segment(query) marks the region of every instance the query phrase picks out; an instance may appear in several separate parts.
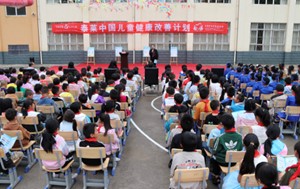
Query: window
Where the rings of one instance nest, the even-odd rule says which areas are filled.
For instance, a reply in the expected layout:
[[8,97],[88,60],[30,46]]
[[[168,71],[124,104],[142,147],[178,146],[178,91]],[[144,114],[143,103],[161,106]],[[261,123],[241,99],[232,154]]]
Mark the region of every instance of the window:
[[82,3],[82,0],[47,0],[48,5],[49,4],[60,3],[64,4],[71,3]]
[[8,45],[8,53],[11,54],[21,54],[28,53],[29,51],[29,46],[27,45]]
[[157,49],[166,50],[170,50],[168,49],[172,46],[177,46],[178,48],[178,50],[186,50],[186,44],[187,39],[186,34],[180,33],[165,33],[161,34],[155,33],[150,33],[149,36],[150,47],[152,45],[156,46]]
[[13,7],[8,7],[7,5],[6,10],[6,12],[8,16],[17,16],[26,15],[26,7],[19,8]]
[[284,50],[285,42],[286,24],[281,24],[275,23],[277,24],[267,23],[252,23],[251,25],[251,29],[250,50],[253,51],[282,51]]
[[206,51],[204,50],[219,51],[229,51],[229,40],[230,32],[227,33],[229,34],[193,34],[194,38],[193,50],[201,50]]
[[[90,3],[90,4],[97,3],[111,3],[111,0],[91,0]],[[128,1],[126,0],[116,0],[113,2],[118,3],[123,3]]]
[[231,0],[194,0],[195,3],[231,3]]
[[293,38],[292,41],[292,51],[300,51],[300,24],[294,24]]
[[52,33],[52,28],[51,23],[48,23],[47,28],[48,26],[48,47],[49,51],[61,51],[82,50],[84,49],[83,42],[83,35],[81,34],[56,34]]
[[289,0],[254,0],[254,4],[276,4],[274,5],[283,4],[287,4],[287,1]]
[[96,50],[113,50],[118,46],[122,46],[123,49],[128,49],[128,45],[127,34],[91,34],[90,37],[90,43],[91,47],[95,47]]

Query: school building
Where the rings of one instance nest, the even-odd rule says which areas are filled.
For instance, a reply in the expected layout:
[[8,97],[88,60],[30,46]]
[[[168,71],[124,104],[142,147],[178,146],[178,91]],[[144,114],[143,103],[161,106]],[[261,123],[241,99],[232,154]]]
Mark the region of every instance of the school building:
[[136,1],[118,0],[111,4],[106,0],[51,0],[39,1],[35,0],[33,5],[19,9],[5,6],[0,6],[0,64],[24,64],[29,62],[29,57],[34,57],[36,63],[51,64],[66,63],[70,61],[77,63],[85,62],[87,58],[87,49],[95,46],[95,58],[97,63],[106,63],[115,58],[115,47],[121,47],[129,52],[129,62],[143,62],[143,50],[145,46],[155,45],[159,53],[159,63],[168,63],[170,59],[170,47],[178,47],[178,63],[222,64],[228,62],[236,62],[268,64],[284,63],[289,64],[299,64],[300,56],[300,0],[182,0]]

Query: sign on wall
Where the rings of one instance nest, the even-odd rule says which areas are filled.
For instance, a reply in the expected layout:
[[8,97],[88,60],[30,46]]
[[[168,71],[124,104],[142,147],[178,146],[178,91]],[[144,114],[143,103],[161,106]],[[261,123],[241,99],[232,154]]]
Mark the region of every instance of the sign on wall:
[[170,52],[170,57],[178,57],[178,48],[176,47],[171,47]]
[[220,34],[228,34],[228,23],[224,22],[173,22],[107,22],[85,23],[52,23],[52,33],[63,33],[70,34],[68,33],[79,34],[90,34],[113,33],[197,33]]
[[87,57],[95,57],[95,48],[93,47],[88,47],[87,53]]
[[115,47],[115,57],[120,57],[120,53],[122,52],[122,48],[120,45],[119,47]]
[[143,57],[149,57],[150,55],[149,56],[150,47],[149,46],[145,46],[143,49]]

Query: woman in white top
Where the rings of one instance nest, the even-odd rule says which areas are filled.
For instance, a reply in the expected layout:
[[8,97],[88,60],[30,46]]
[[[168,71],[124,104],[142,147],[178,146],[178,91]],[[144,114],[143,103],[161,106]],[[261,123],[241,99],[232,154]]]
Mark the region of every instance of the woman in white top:
[[253,126],[251,126],[252,130],[252,131],[256,136],[257,134],[258,139],[260,144],[264,143],[267,139],[268,138],[266,133],[267,129],[267,128],[271,123],[271,117],[268,110],[266,110],[262,108],[257,108],[254,113],[256,120],[258,124]]
[[244,158],[240,166],[240,170],[238,171],[231,172],[224,177],[222,189],[240,189],[244,188],[240,186],[241,177],[245,174],[252,174],[255,172],[255,168],[259,163],[263,162],[267,162],[267,158],[263,155],[259,153],[258,149],[260,144],[259,143],[258,137],[254,134],[252,133],[248,133],[243,140],[244,148],[245,146],[246,152]]

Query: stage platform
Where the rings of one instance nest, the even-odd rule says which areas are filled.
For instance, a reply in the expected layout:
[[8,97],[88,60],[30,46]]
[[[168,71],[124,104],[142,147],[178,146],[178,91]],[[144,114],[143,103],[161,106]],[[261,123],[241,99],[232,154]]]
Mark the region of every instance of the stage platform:
[[[138,67],[139,69],[139,74],[143,76],[144,76],[144,68],[145,64],[140,63],[136,63],[132,64],[133,63],[129,64],[129,69],[133,69],[134,67]],[[181,66],[185,64],[173,64],[171,65],[172,71],[177,77],[178,77],[181,70]],[[109,64],[88,64],[92,67],[92,71],[96,68],[97,68],[101,67],[102,69],[103,74],[105,69],[107,68]],[[223,65],[216,65],[211,64],[207,65],[202,65],[202,69],[220,68],[225,68],[225,64]],[[159,75],[160,75],[164,72],[166,64],[158,64],[157,66],[159,69]],[[87,65],[86,63],[81,63],[74,66],[80,72],[81,69],[88,66]],[[195,70],[197,64],[188,63],[184,65],[187,65],[188,69]],[[57,71],[58,70],[58,66],[53,66],[49,68],[51,69],[49,70],[53,70]],[[66,66],[62,66],[65,68],[67,68],[67,64]],[[120,68],[120,64],[118,64],[119,69]]]

